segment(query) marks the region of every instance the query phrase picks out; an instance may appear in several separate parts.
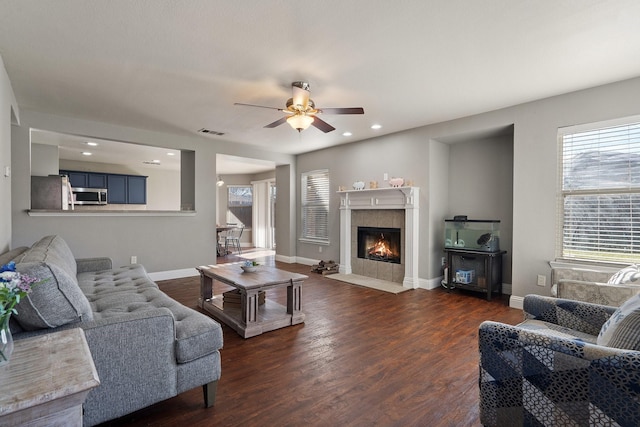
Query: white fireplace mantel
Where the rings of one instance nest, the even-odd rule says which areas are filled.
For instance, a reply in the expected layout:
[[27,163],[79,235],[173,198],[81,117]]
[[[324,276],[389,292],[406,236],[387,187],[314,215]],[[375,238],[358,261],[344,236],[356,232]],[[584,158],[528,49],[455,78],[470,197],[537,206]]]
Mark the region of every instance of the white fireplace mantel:
[[351,259],[351,211],[363,209],[377,210],[382,209],[403,209],[405,213],[405,247],[403,248],[405,256],[405,275],[402,286],[413,289],[418,288],[419,222],[419,187],[393,187],[375,189],[339,191],[340,199],[340,273],[347,274],[352,274]]

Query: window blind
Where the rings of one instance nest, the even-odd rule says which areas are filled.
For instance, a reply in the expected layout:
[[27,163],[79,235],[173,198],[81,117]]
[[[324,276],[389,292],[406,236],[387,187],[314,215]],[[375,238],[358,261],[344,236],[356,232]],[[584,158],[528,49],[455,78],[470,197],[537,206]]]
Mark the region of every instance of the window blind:
[[562,258],[597,261],[640,262],[640,122],[630,124],[611,126],[560,135],[561,152],[561,199],[559,203],[562,229],[559,235]]
[[309,172],[303,173],[301,186],[302,190],[302,210],[301,214],[302,220],[302,230],[301,239],[322,243],[328,243],[329,239],[328,221],[329,219],[329,170],[318,170]]

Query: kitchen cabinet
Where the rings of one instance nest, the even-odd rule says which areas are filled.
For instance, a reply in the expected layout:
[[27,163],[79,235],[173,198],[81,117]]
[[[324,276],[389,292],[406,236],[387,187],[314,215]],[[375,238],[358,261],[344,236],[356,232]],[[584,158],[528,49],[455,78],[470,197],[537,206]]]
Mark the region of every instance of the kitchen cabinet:
[[108,203],[113,204],[146,204],[146,176],[122,175],[109,174],[107,177]]
[[69,181],[72,187],[80,188],[84,188],[88,187],[88,173],[84,172],[66,171],[60,170],[60,174],[64,174],[69,177]]
[[94,188],[107,189],[107,200],[109,204],[146,204],[146,198],[147,194],[146,187],[147,176],[103,173],[60,170],[59,173],[69,176],[71,186],[75,188]]
[[127,204],[127,179],[125,175],[113,175],[111,174],[107,176],[108,204]]
[[107,188],[107,174],[99,173],[88,173],[88,188],[100,188],[102,189]]
[[129,204],[146,204],[146,176],[127,176],[127,198]]

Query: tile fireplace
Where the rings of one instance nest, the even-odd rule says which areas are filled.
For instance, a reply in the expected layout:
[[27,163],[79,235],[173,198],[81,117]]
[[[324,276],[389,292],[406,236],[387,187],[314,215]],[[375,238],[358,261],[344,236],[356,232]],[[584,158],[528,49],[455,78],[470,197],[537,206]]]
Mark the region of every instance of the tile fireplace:
[[[356,274],[400,283],[406,288],[418,288],[418,233],[419,211],[419,187],[401,187],[363,190],[352,190],[339,192],[341,201],[340,210],[340,274]],[[359,241],[364,248],[358,248]]]

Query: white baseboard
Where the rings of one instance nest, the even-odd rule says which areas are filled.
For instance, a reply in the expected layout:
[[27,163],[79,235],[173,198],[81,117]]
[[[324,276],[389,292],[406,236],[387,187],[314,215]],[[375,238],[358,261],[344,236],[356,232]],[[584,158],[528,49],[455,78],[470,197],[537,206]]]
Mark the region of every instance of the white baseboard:
[[443,278],[442,276],[432,279],[425,279],[419,278],[418,281],[418,288],[429,290],[437,289],[441,286],[441,282]]
[[291,264],[296,263],[296,257],[291,257],[283,255],[276,254],[275,256],[275,260],[277,261],[286,263]]
[[320,260],[307,258],[299,257],[295,257],[295,261],[293,262],[305,265],[309,265],[309,266],[317,264],[321,261]]
[[186,269],[176,270],[148,273],[149,277],[154,281],[168,280],[173,279],[188,277],[199,276],[198,271],[194,268],[188,268]]

